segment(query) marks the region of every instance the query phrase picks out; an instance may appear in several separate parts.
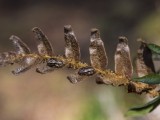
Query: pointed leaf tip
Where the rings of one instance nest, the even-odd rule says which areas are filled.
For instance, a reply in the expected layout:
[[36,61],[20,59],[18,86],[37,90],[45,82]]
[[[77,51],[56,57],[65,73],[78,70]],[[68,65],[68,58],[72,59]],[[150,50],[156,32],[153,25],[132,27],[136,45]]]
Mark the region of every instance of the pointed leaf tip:
[[141,77],[137,78],[133,78],[134,81],[139,82],[140,82],[148,84],[160,84],[160,75],[158,74],[151,74]]
[[71,25],[65,25],[64,28],[64,33],[66,33],[67,35],[67,33],[72,31],[72,29]]
[[36,27],[35,26],[32,30],[35,35],[36,39],[39,40],[39,43],[37,47],[38,49],[39,54],[43,56],[47,55],[52,56],[54,54],[52,46],[46,35],[44,34],[40,28]]
[[17,53],[20,54],[30,54],[31,52],[30,48],[27,46],[27,44],[22,41],[18,36],[12,35],[9,39],[12,41]]
[[153,111],[160,103],[160,97],[158,97],[153,100],[149,102],[144,105],[138,107],[134,107],[128,110],[128,112],[124,115],[126,116],[135,117],[142,116]]

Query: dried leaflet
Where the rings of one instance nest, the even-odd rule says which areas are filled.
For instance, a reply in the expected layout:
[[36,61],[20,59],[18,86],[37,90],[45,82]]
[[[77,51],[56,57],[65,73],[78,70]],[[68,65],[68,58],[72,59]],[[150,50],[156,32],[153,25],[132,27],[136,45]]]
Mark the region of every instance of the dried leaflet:
[[[10,38],[10,39],[13,43],[14,47],[16,48],[16,52],[11,52],[13,51],[1,53],[0,58],[0,63],[2,66],[15,63],[20,63],[18,64],[24,63],[29,60],[28,59],[26,56],[26,55],[31,53],[30,49],[29,48],[19,37],[12,35]],[[24,67],[24,65],[15,71],[14,72],[15,74],[25,70],[22,69],[26,69]]]
[[128,41],[126,37],[121,36],[120,38],[119,36],[119,43],[118,43],[114,58],[115,58],[115,73],[126,77],[129,79],[132,77],[133,69],[133,68],[130,55],[130,49],[128,45]]
[[140,47],[137,52],[136,65],[136,70],[138,77],[142,77],[149,74],[154,73],[155,73],[155,70],[152,58],[152,54],[151,50],[147,47],[147,43],[145,43],[145,42],[141,40],[141,44]]
[[91,76],[95,74],[97,72],[93,69],[95,68],[96,69],[102,70],[102,71],[106,69],[108,62],[108,60],[104,46],[104,44],[100,37],[100,34],[98,29],[92,29],[91,32],[90,45],[89,50],[90,56],[91,66],[93,67],[84,67],[79,69],[78,73],[75,74],[70,76],[71,77],[68,77],[70,81],[77,81],[72,83],[75,83],[83,80],[87,77],[85,76]]
[[17,54],[22,54],[22,55],[26,54],[30,54],[31,52],[31,51],[27,45],[18,37],[14,35],[13,35],[9,38],[13,43],[13,44],[16,49]]
[[66,58],[71,60],[72,61],[76,63],[79,62],[80,58],[80,50],[79,43],[78,43],[75,35],[71,27],[71,25],[65,25],[64,28],[64,32],[65,46],[65,56]]
[[[138,77],[142,77],[147,75],[150,74],[155,73],[155,70],[152,58],[152,54],[151,50],[147,47],[147,43],[144,41],[140,39],[137,40],[141,42],[141,44],[138,50],[137,51],[137,57],[135,62],[136,66],[136,70]],[[148,85],[144,83],[136,83],[130,82],[128,86],[128,92],[132,92],[141,93],[145,91],[148,92],[150,90],[155,88],[157,86],[153,85]],[[151,89],[146,89],[146,88],[150,88]],[[145,87],[142,86],[147,86]]]
[[39,40],[39,43],[37,47],[38,47],[38,51],[41,56],[47,56],[45,55],[49,56],[53,56],[54,53],[53,52],[52,46],[48,39],[46,35],[44,35],[44,34],[41,30],[40,28],[36,27],[35,26],[32,30],[34,33],[37,40]]
[[[108,60],[104,45],[104,44],[100,37],[100,33],[98,29],[94,28],[92,29],[91,30],[91,34],[90,41],[89,52],[90,56],[91,66],[95,68],[103,71],[107,68],[108,62]],[[103,79],[100,78],[103,78],[99,75],[97,75],[96,82],[99,83],[103,83]]]
[[23,73],[30,69],[37,64],[38,64],[39,60],[39,57],[37,56],[24,56],[21,63],[19,63],[20,65],[20,67],[15,70],[14,70],[11,72],[15,75],[19,75],[17,74]]
[[16,53],[16,52],[11,51],[9,52],[0,53],[0,67],[7,66],[5,65],[10,65],[14,64],[16,56],[17,56]]
[[[36,38],[39,42],[38,46],[37,44],[38,51],[41,56],[53,56],[54,54],[52,46],[48,39],[46,35],[44,35],[44,34],[41,30],[41,29],[36,27],[31,30],[34,32]],[[42,57],[41,66],[39,65],[40,66],[36,68],[36,72],[38,73],[45,74],[45,73],[50,72],[54,70],[54,68],[51,68],[47,66],[46,59]]]
[[91,29],[90,45],[89,47],[90,59],[92,67],[93,67],[100,70],[105,70],[108,64],[108,60],[105,49],[104,44],[100,37],[100,33],[99,30],[94,28],[95,29]]

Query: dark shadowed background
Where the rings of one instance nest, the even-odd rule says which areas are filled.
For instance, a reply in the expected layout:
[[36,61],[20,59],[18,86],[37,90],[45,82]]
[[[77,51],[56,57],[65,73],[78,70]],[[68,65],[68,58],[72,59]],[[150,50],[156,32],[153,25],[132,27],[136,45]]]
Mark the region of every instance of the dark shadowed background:
[[[74,0],[33,0],[0,0],[0,52],[13,50],[13,47],[8,38],[13,34],[18,36],[35,52],[37,52],[36,41],[31,30],[35,26],[40,27],[47,36],[53,45],[55,53],[64,55],[64,43],[63,26],[67,24],[71,24],[80,44],[82,55],[82,60],[88,62],[89,62],[89,53],[88,49],[89,45],[90,29],[95,27],[99,29],[101,33],[101,37],[104,42],[109,60],[108,68],[114,70],[114,54],[118,40],[117,41],[118,36],[123,35],[129,39],[129,45],[131,49],[131,54],[133,62],[136,56],[136,51],[140,44],[136,42],[137,37],[144,38],[146,41],[155,43],[160,45],[160,2],[157,0],[122,0],[118,1],[114,0],[106,0],[96,1],[90,0],[86,1]],[[124,87],[115,87],[103,85],[97,85],[93,78],[79,83],[75,85],[71,84],[65,77],[72,71],[60,70],[44,75],[42,75],[35,73],[35,68],[21,75],[17,76],[12,75],[11,70],[16,68],[16,66],[9,66],[4,68],[0,68],[0,120],[129,120],[150,120],[149,116],[141,118],[125,118],[124,115],[128,108],[134,105],[142,104],[144,101],[140,95],[128,94]]]

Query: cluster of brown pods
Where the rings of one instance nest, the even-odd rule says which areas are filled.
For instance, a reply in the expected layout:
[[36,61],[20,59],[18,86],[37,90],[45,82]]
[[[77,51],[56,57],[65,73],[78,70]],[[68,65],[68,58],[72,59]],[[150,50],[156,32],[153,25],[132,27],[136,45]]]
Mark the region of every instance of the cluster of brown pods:
[[[90,60],[90,64],[85,63],[81,61],[81,56],[79,44],[77,40],[73,30],[72,31],[71,25],[65,25],[64,28],[65,50],[65,55],[56,55],[53,50],[52,46],[45,34],[37,27],[33,28],[32,30],[38,42],[37,49],[38,47],[38,53],[32,53],[30,49],[19,37],[12,35],[10,38],[15,48],[15,51],[4,52],[0,54],[0,66],[4,66],[16,63],[20,65],[19,67],[11,72],[15,75],[18,75],[36,66],[36,73],[44,74],[64,67],[69,68],[75,69],[75,73],[68,76],[67,75],[67,79],[72,83],[76,83],[85,79],[91,76],[95,76],[96,82],[100,84],[104,84],[116,86],[128,86],[128,92],[134,92],[140,94],[144,92],[149,93],[154,96],[159,94],[155,89],[155,87],[147,84],[132,81],[132,77],[133,69],[131,60],[130,55],[130,51],[127,38],[122,36],[118,38],[119,40],[115,54],[115,72],[107,69],[108,61],[107,54],[105,50],[104,44],[100,37],[100,33],[98,29],[95,28],[91,29],[90,44],[89,48]],[[139,77],[155,72],[152,60],[148,62],[144,61],[146,56],[150,55],[150,51],[147,48],[146,43],[141,40],[141,45],[138,51],[138,56],[136,61],[137,71]]]

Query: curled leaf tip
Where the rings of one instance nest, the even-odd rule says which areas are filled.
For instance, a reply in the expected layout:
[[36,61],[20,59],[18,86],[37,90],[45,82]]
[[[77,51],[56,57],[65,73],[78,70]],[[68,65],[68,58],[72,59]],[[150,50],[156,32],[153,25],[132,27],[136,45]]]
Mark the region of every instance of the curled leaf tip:
[[48,55],[48,56],[52,56],[54,54],[52,46],[46,35],[44,34],[40,28],[36,27],[35,26],[32,30],[35,35],[36,39],[40,40],[39,41],[39,43],[37,47],[38,49],[39,54],[43,56]]
[[119,42],[123,42],[127,44],[128,43],[128,39],[124,36],[119,36],[118,38]]
[[64,33],[67,33],[72,31],[72,29],[71,25],[65,25],[64,28]]
[[141,38],[139,38],[138,37],[137,42],[146,43],[146,41]]
[[91,31],[91,38],[100,38],[100,31],[96,28],[92,28]]
[[31,51],[27,45],[27,44],[24,43],[18,36],[12,35],[9,39],[12,41],[17,53],[20,54],[30,54],[31,52]]

